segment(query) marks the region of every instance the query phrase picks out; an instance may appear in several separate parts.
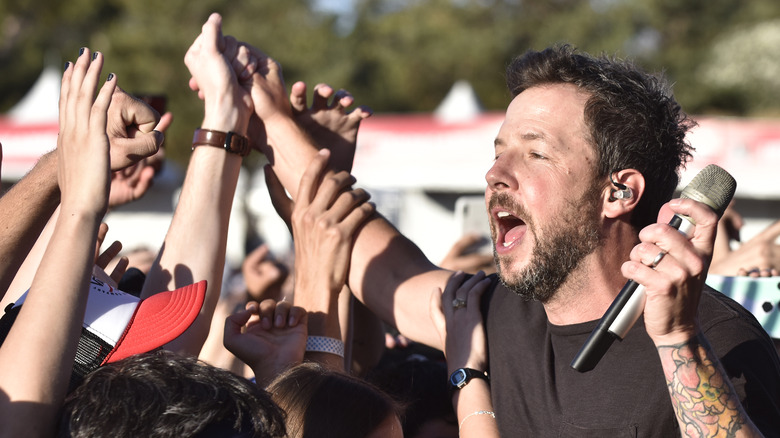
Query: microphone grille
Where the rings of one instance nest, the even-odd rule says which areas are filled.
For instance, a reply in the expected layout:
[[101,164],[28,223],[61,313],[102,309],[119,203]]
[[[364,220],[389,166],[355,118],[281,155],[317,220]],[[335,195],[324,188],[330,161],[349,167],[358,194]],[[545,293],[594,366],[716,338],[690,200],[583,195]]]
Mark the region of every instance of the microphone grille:
[[710,207],[721,217],[731,200],[736,190],[736,180],[726,171],[717,165],[711,164],[700,171],[686,187],[682,191],[681,198],[689,198],[704,203]]

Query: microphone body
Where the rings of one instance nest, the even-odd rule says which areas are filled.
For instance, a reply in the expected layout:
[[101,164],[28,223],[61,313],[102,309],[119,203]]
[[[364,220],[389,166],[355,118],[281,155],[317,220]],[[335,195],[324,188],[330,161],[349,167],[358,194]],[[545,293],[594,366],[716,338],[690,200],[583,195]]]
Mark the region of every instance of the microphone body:
[[[646,298],[645,287],[633,280],[628,280],[579,351],[571,363],[571,367],[580,372],[584,372],[592,370],[607,351],[615,339],[622,340],[643,313]],[[723,169],[714,165],[709,165],[697,175],[683,191],[681,197],[694,199],[711,207],[720,217],[732,198],[736,187],[736,181]],[[691,219],[685,216],[675,214],[668,224],[687,237],[691,237],[695,224]]]

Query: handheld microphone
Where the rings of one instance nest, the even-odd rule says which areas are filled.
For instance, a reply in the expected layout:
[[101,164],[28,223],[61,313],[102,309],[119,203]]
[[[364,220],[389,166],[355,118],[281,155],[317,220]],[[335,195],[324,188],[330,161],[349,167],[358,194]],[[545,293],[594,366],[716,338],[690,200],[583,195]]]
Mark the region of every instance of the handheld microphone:
[[[616,338],[622,340],[643,312],[645,303],[645,287],[630,279],[622,289],[581,348],[571,363],[571,367],[580,372],[592,371]],[[692,181],[682,191],[681,198],[689,198],[705,204],[715,211],[720,219],[736,190],[736,182],[730,174],[716,165],[708,165],[694,177]],[[668,224],[690,238],[695,224],[690,217],[675,214]],[[659,262],[664,253],[660,253],[653,265]]]

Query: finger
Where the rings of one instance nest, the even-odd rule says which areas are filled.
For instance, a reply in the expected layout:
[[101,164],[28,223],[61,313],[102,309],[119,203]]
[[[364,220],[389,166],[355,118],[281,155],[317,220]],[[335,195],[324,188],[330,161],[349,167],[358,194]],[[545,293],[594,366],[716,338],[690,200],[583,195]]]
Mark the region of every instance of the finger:
[[222,36],[221,27],[222,18],[220,14],[216,13],[212,13],[202,27],[202,48],[213,53],[223,53],[220,49],[224,49],[224,40]]
[[354,103],[354,98],[347,90],[341,89],[335,93],[333,103],[334,106],[338,106],[342,108],[347,108]]
[[121,118],[125,126],[136,126],[139,131],[143,133],[151,133],[159,122],[159,113],[146,103],[128,94],[120,87],[116,87],[112,99],[112,107],[116,106],[116,108],[121,110]]
[[280,301],[276,303],[276,308],[274,314],[274,326],[277,328],[284,328],[287,323],[292,304],[286,301]]
[[477,273],[471,276],[463,282],[458,289],[458,292],[456,292],[459,298],[465,299],[471,289],[472,289],[480,282],[485,278],[485,271],[478,271]]
[[101,222],[98,229],[97,239],[96,252],[96,257],[97,259],[99,248],[101,247],[109,229],[108,225],[104,222]]
[[302,176],[299,186],[298,193],[295,198],[296,202],[296,206],[303,207],[307,206],[313,200],[323,173],[326,167],[327,162],[330,156],[330,151],[326,149],[321,149],[315,156],[310,163]]
[[370,198],[370,194],[361,188],[350,190],[344,190],[348,185],[341,189],[341,193],[338,193],[336,199],[330,207],[324,206],[328,209],[328,214],[333,221],[338,222],[342,221],[359,206],[367,202]]
[[124,257],[120,257],[112,271],[110,276],[113,281],[118,284],[121,280],[127,269],[129,265],[129,258],[122,256]]
[[467,308],[472,309],[479,311],[481,306],[481,298],[484,293],[488,288],[492,282],[490,278],[486,277],[484,271],[480,271],[476,274],[482,274],[481,276],[482,278],[471,287],[468,292],[467,304]]
[[269,164],[264,167],[264,173],[266,184],[268,189],[272,204],[278,215],[283,219],[287,226],[289,231],[292,233],[291,220],[292,211],[294,207],[294,203],[288,196],[282,184]]
[[118,241],[114,241],[107,249],[102,252],[95,262],[96,265],[104,269],[106,268],[111,261],[118,255],[122,248],[122,244]]
[[273,329],[274,314],[277,303],[274,299],[266,299],[259,303],[259,311],[260,323],[263,329],[268,330]]
[[[224,49],[220,50],[227,60],[229,60],[231,63],[236,60],[239,50],[239,46],[237,40],[233,37],[228,35],[223,37],[222,40],[224,44]],[[243,64],[239,64],[240,69],[235,69],[236,73],[243,69],[244,65]],[[244,50],[248,52],[245,48]]]
[[693,235],[690,240],[695,247],[704,254],[709,257],[712,252],[712,245],[717,231],[718,215],[711,209],[703,204],[690,199],[673,199],[668,203],[670,207],[676,214],[690,217],[692,222],[696,224],[693,231]]
[[67,97],[69,92],[70,84],[71,77],[73,72],[73,62],[66,62],[65,66],[61,80],[61,84],[59,102],[59,114],[61,119],[66,113]]
[[774,242],[780,234],[780,220],[773,223],[764,229],[755,236],[750,240],[757,240],[761,241]]
[[[188,82],[188,84],[189,88],[193,91],[198,92],[200,91],[200,89],[195,78],[193,77],[191,77]],[[199,95],[199,96],[202,100],[202,96]]]
[[303,308],[298,306],[293,306],[290,310],[287,325],[292,328],[300,325],[306,325],[308,321],[308,315],[307,311]]
[[155,126],[154,130],[163,133],[170,127],[173,121],[173,114],[170,112],[165,112],[160,118],[159,123]]
[[[79,56],[72,68],[72,73],[70,77],[66,105],[65,110],[67,114],[82,114],[82,117],[87,117],[79,109],[80,100],[84,78],[89,65],[89,52],[88,48],[84,47],[80,49]],[[73,129],[70,125],[72,118],[67,117],[68,123],[64,129]],[[64,128],[60,127],[61,131]],[[91,104],[91,96],[90,97]]]
[[[708,263],[711,256],[713,240],[707,240],[706,237],[715,238],[712,232],[716,225],[716,220],[707,224],[697,224],[693,232],[694,236],[690,240],[676,229],[666,224],[654,224],[646,227],[640,231],[639,237],[643,243],[641,253],[641,260],[632,259],[644,264],[652,265],[655,258],[661,251],[666,253],[660,266],[666,266],[668,259],[672,258],[685,265],[692,276],[697,276],[701,274],[704,268],[705,259]],[[657,248],[653,249],[654,244]]]
[[253,269],[261,264],[261,263],[266,257],[270,251],[266,244],[262,244],[249,253],[246,257],[242,265],[247,269],[245,270]]
[[293,84],[291,88],[290,95],[290,102],[294,112],[299,113],[306,111],[307,107],[307,103],[306,92],[307,88],[305,82],[299,81]]
[[362,204],[358,207],[352,210],[342,222],[342,225],[348,234],[354,236],[359,228],[372,216],[375,211],[375,206],[371,203],[367,202]]
[[360,120],[365,119],[373,115],[373,111],[369,106],[361,105],[349,113],[350,122],[354,123]]
[[330,98],[334,93],[334,89],[327,84],[322,83],[315,85],[314,89],[312,105],[312,111],[317,111],[327,109],[329,105],[328,103]]
[[82,88],[81,92],[85,99],[87,101],[91,104],[93,100],[99,79],[100,73],[101,73],[104,59],[102,54],[97,51],[90,55],[91,59],[85,75],[84,80],[81,84]]
[[[101,88],[99,93],[93,105],[90,120],[90,125],[93,130],[105,139],[108,116],[108,111],[111,101],[111,97],[116,87],[117,79],[113,73],[109,73],[105,82]],[[103,152],[107,154],[109,149],[105,149]]]
[[[316,211],[325,211],[334,209],[338,209],[339,217],[332,219],[341,220],[351,206],[356,204],[357,197],[362,195],[366,199],[367,194],[364,190],[360,189],[358,191],[348,190],[350,186],[354,184],[357,180],[353,176],[345,171],[336,174],[332,174],[323,178],[318,188],[314,188],[316,193],[310,204],[310,208]],[[340,200],[340,206],[336,205]]]
[[246,309],[241,311],[237,312],[226,317],[224,330],[225,336],[225,343],[227,343],[228,335],[236,335],[240,334],[243,327],[248,322],[250,318],[253,314],[253,310]]

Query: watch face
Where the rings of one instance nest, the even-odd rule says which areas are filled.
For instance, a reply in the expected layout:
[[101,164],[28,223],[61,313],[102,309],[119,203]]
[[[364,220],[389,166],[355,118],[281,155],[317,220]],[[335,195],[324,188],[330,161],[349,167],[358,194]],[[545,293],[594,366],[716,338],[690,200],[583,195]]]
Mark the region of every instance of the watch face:
[[453,373],[450,379],[451,384],[459,388],[466,384],[467,376],[465,370],[459,369]]

